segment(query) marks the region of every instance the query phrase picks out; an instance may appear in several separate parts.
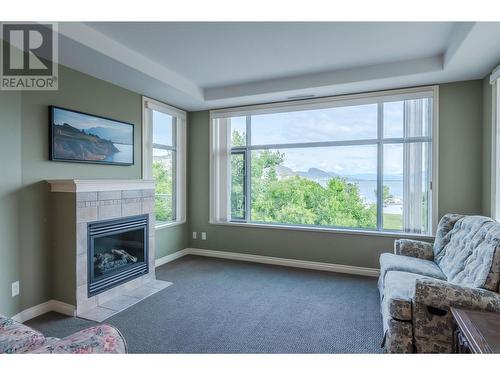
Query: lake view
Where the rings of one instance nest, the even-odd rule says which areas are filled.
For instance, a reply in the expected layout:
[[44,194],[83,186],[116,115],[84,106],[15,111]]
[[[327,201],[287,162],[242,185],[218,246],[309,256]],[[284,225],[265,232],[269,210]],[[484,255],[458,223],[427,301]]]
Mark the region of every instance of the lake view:
[[114,143],[114,146],[120,151],[118,152],[113,154],[103,160],[109,162],[131,163],[133,160],[133,145],[121,144]]

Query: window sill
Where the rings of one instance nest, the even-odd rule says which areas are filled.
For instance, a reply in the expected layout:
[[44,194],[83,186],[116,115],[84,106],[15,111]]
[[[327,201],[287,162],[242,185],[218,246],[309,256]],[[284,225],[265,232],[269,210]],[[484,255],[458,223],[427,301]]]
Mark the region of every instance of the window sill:
[[399,238],[404,238],[424,240],[434,240],[434,236],[430,235],[410,233],[401,232],[381,231],[357,229],[338,228],[318,227],[300,226],[280,224],[244,223],[246,222],[219,222],[211,221],[208,223],[214,225],[233,226],[238,227],[259,228],[285,230],[313,232],[320,232],[346,234],[359,235],[373,236]]
[[184,224],[186,223],[186,219],[182,221],[163,222],[162,222],[155,225],[155,230],[158,230],[173,227]]

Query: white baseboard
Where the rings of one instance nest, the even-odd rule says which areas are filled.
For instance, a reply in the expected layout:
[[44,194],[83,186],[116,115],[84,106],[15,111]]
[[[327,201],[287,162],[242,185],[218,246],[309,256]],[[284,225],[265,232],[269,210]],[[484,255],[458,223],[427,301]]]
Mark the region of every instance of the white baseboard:
[[309,261],[257,255],[242,253],[228,252],[195,248],[187,248],[163,258],[157,259],[156,264],[158,266],[186,255],[194,255],[212,257],[252,262],[292,267],[318,270],[367,276],[378,277],[379,273],[379,269],[328,263]]
[[155,260],[155,267],[159,267],[160,266],[173,261],[188,254],[188,248],[181,250]]
[[55,300],[50,300],[40,304],[24,310],[17,314],[12,317],[12,319],[21,323],[34,318],[38,316],[42,315],[51,311],[57,312],[62,314],[70,316],[74,316],[75,312],[75,306],[59,301]]

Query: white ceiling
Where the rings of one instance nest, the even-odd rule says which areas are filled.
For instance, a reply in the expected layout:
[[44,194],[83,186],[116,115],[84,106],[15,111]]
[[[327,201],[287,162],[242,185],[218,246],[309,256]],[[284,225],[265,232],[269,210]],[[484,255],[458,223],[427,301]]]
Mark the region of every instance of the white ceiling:
[[60,23],[60,63],[186,110],[196,110],[283,100],[299,96],[321,96],[483,78],[500,60],[500,23],[416,22],[367,22],[295,23],[287,22],[265,23],[181,23],[175,22],[153,23]]

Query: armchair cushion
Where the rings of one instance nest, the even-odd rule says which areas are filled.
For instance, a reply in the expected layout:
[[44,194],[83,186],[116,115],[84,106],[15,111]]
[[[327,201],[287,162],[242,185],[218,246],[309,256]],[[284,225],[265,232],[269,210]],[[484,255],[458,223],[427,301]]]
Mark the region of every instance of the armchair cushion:
[[394,242],[394,254],[429,260],[432,260],[434,257],[433,249],[433,245],[427,242],[415,240],[405,239],[399,239]]
[[438,255],[449,242],[451,238],[450,232],[458,220],[462,219],[465,215],[455,214],[445,214],[439,222],[436,233],[433,247],[434,257],[436,258]]
[[393,318],[399,320],[411,321],[412,317],[412,302],[415,292],[416,279],[417,280],[423,277],[423,276],[407,272],[395,271],[391,271],[386,274],[385,288],[383,292],[382,303],[382,310],[386,312],[388,316],[383,318]]
[[432,261],[388,253],[383,253],[380,257],[380,270],[379,287],[381,296],[383,292],[386,274],[390,271],[400,271],[412,273],[418,276],[426,276],[439,279],[446,280],[445,276],[436,264]]
[[446,276],[447,281],[463,286],[474,288],[485,288],[491,290],[497,291],[500,277],[500,261],[498,253],[500,246],[500,225],[489,218],[478,216],[467,216],[457,221],[449,234],[451,238],[449,242],[435,258],[436,262]]

